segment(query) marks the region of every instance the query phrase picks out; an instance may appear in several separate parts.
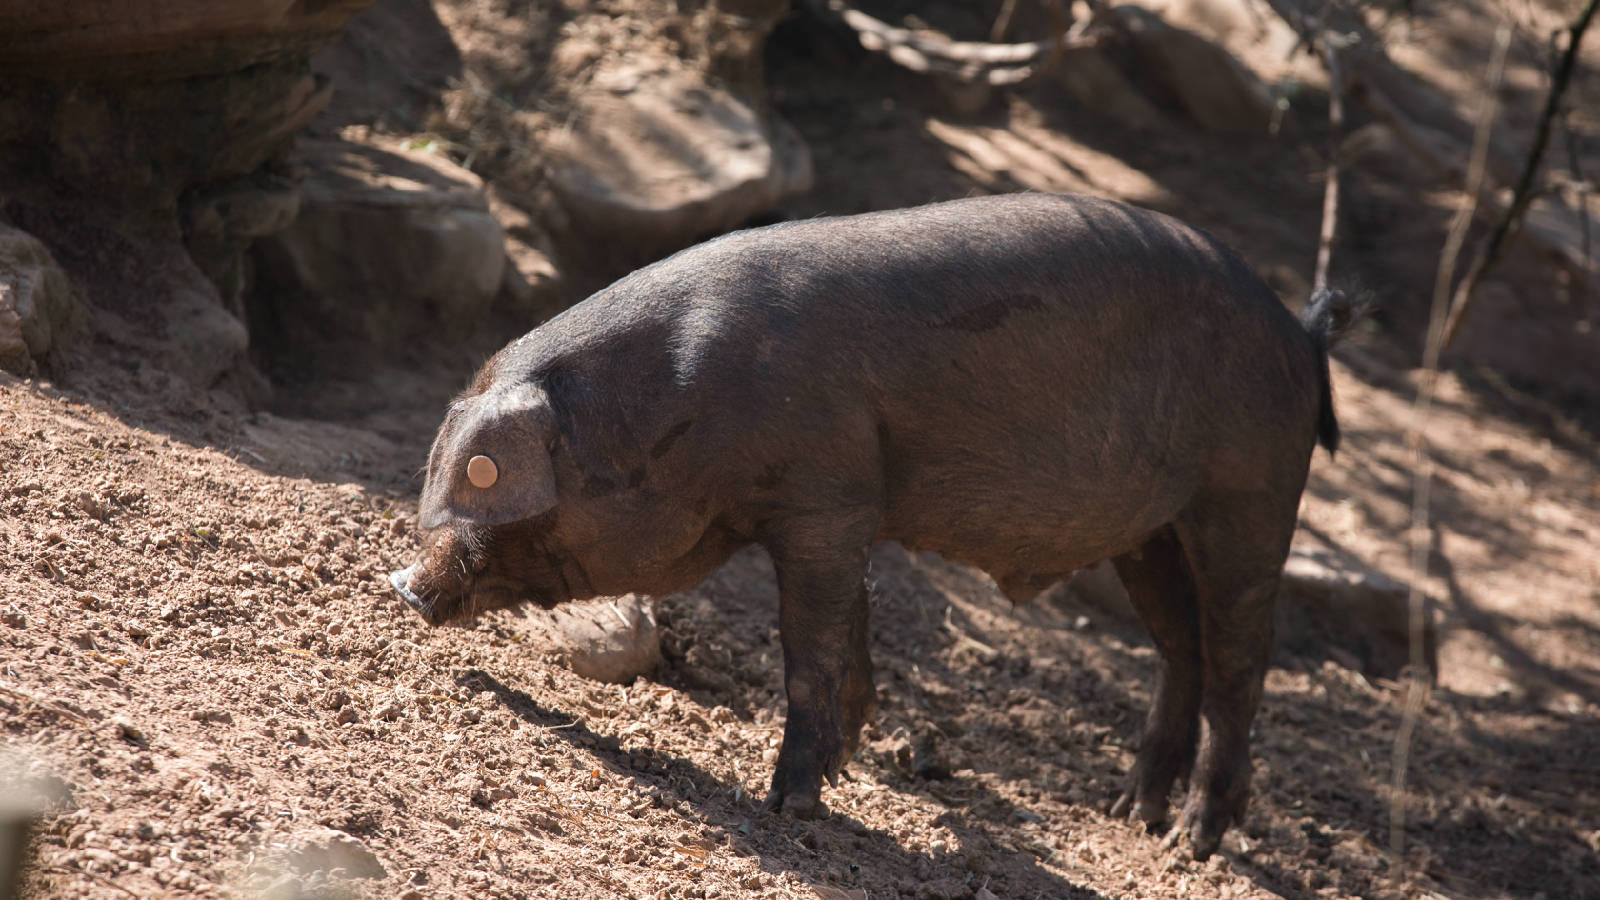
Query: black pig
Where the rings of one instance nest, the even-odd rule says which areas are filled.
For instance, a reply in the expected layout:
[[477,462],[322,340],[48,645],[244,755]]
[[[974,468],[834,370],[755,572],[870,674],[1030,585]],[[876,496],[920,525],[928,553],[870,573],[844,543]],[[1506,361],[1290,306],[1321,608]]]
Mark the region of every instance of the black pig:
[[767,805],[802,817],[826,813],[819,792],[850,757],[875,706],[864,579],[869,547],[887,539],[983,568],[1019,600],[1081,567],[1111,558],[1160,652],[1159,682],[1130,784],[1116,808],[1160,826],[1174,779],[1193,770],[1178,827],[1203,860],[1248,802],[1249,735],[1269,654],[1274,590],[1288,551],[1314,444],[1337,445],[1326,357],[1343,296],[1319,291],[1300,325],[1238,255],[1208,235],[1160,214],[1088,197],[1017,194],[780,225],[724,236],[631,274],[498,352],[449,410],[430,453],[419,518],[425,544],[417,562],[391,581],[430,624],[526,601],[545,606],[597,595],[670,592],[698,584],[739,548],[756,542],[769,552],[777,571],[788,719]]

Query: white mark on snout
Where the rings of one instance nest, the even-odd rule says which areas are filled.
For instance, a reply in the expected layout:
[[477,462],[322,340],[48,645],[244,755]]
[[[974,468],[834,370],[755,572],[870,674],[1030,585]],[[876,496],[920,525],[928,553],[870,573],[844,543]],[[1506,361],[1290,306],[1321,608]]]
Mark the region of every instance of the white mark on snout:
[[409,583],[415,566],[392,572],[389,578],[391,584],[406,601],[413,605],[421,604],[421,600],[410,588]]

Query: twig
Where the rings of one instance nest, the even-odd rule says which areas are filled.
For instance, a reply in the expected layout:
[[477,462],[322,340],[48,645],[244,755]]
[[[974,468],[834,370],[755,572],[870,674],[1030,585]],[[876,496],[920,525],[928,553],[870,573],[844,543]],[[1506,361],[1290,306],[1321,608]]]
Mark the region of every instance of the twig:
[[843,0],[806,0],[804,6],[816,17],[851,29],[863,48],[883,55],[903,67],[922,74],[936,74],[966,82],[997,87],[1019,85],[1046,73],[1065,50],[1096,46],[1101,42],[1102,34],[1088,32],[1089,17],[1069,31],[1058,3],[1049,4],[1054,33],[1051,39],[1019,43],[992,43],[957,41],[936,33],[920,33],[883,22],[846,4]]
[[141,895],[122,886],[109,878],[84,869],[56,864],[45,867],[64,874],[85,876],[101,884],[119,891],[130,897],[137,898]]
[[1459,255],[1485,189],[1489,135],[1498,106],[1498,92],[1503,77],[1511,34],[1509,26],[1502,24],[1497,31],[1489,72],[1489,90],[1483,100],[1475,130],[1475,138],[1468,164],[1468,175],[1461,204],[1452,220],[1440,258],[1430,310],[1430,327],[1426,340],[1423,362],[1424,369],[1430,372],[1437,369],[1443,341],[1451,283]]
[[1600,0],[1589,0],[1569,29],[1568,45],[1558,64],[1535,132],[1534,139],[1515,187],[1512,201],[1491,233],[1463,279],[1456,289],[1450,311],[1444,326],[1441,348],[1448,348],[1458,334],[1470,306],[1476,288],[1489,269],[1497,260],[1505,239],[1518,229],[1533,198],[1533,184],[1547,146],[1554,121],[1577,61],[1582,39],[1600,4]]
[[1330,106],[1329,111],[1330,132],[1326,181],[1323,208],[1323,216],[1313,283],[1313,292],[1325,290],[1337,228],[1340,178],[1341,148],[1344,116],[1343,111],[1343,94],[1337,48],[1332,40],[1323,34],[1316,42],[1328,73]]
[[1592,188],[1583,173],[1579,155],[1579,134],[1570,124],[1570,108],[1562,115],[1570,173],[1577,196],[1576,206],[1581,229],[1580,252],[1580,263],[1584,268],[1588,268],[1591,260],[1591,225],[1588,213],[1588,201]]
[[1421,378],[1405,442],[1414,452],[1414,488],[1410,537],[1412,548],[1412,575],[1408,591],[1410,664],[1408,668],[1405,709],[1395,738],[1390,796],[1390,846],[1393,865],[1397,871],[1403,865],[1406,809],[1406,785],[1411,743],[1427,692],[1425,642],[1426,599],[1423,592],[1431,549],[1429,514],[1432,467],[1425,436],[1435,390],[1449,288],[1462,244],[1475,215],[1486,174],[1489,142],[1512,31],[1504,23],[1498,28],[1489,68],[1488,82],[1476,124],[1466,189],[1447,236],[1437,272]]
[[1001,8],[992,26],[990,34],[990,40],[997,43],[1003,41],[1008,31],[1017,6],[1017,0],[1003,0]]

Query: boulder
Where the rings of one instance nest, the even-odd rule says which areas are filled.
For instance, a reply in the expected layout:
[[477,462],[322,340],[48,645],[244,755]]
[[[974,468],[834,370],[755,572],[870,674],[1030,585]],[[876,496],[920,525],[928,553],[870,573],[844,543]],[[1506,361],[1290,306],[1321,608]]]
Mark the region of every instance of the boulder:
[[1137,6],[1115,6],[1099,14],[1111,19],[1131,57],[1135,78],[1174,101],[1194,122],[1209,131],[1225,133],[1266,133],[1274,114],[1274,99],[1259,78],[1223,47],[1189,30],[1170,25],[1157,15]]
[[81,75],[91,71],[100,79],[145,78],[176,78],[198,74],[241,70],[256,64],[307,54],[325,44],[351,16],[371,4],[373,0],[323,0],[293,4],[278,0],[234,0],[225,4],[203,0],[72,0],[20,0],[0,6],[0,71],[21,71],[33,76]]
[[[1410,611],[1408,587],[1370,568],[1348,554],[1314,540],[1301,539],[1292,550],[1280,582],[1275,629],[1277,648],[1292,655],[1316,659],[1328,658],[1373,677],[1398,678],[1410,663]],[[1108,560],[1078,572],[1067,581],[1058,599],[1090,608],[1129,627],[1139,622],[1113,566]],[[1430,673],[1437,674],[1437,628],[1430,609],[1423,622],[1423,656]]]
[[532,639],[560,655],[577,675],[599,681],[627,684],[657,668],[661,662],[660,634],[652,600],[641,595],[630,594],[619,597],[565,604],[552,610],[528,610],[523,613],[533,633]]
[[553,148],[549,173],[551,188],[577,229],[641,261],[737,226],[812,185],[810,151],[791,127],[693,74],[622,69],[596,79],[593,89],[575,99],[571,126]]
[[[1278,644],[1284,650],[1310,658],[1331,657],[1337,662],[1358,668],[1367,675],[1398,678],[1410,664],[1410,608],[1408,587],[1366,566],[1353,557],[1328,546],[1304,541],[1295,548],[1285,566],[1278,603]],[[1430,604],[1424,615],[1421,634],[1423,662],[1430,674],[1437,675],[1437,634]]]
[[358,879],[387,877],[387,870],[372,850],[353,835],[324,826],[295,834],[286,841],[283,850],[284,861],[293,872],[300,875],[309,875],[343,870],[345,877]]
[[85,314],[65,274],[43,243],[30,234],[0,223],[0,368],[22,377],[31,376],[54,355],[67,348],[85,332]]
[[309,58],[370,0],[321,0],[312,4],[254,0],[223,4],[189,0],[84,1],[22,0],[0,9],[0,73],[7,87],[0,95],[0,193],[5,215],[49,246],[90,312],[103,348],[180,374],[196,388],[259,399],[266,386],[248,365],[240,299],[248,278],[244,249],[255,236],[287,223],[293,217],[294,174],[281,165],[297,134],[330,101],[331,85],[309,70]]
[[1307,52],[1298,34],[1274,10],[1268,0],[1134,0],[1138,5],[1159,15],[1164,22],[1226,48],[1237,60],[1246,61],[1257,76],[1269,82],[1295,81],[1319,85],[1325,84],[1325,72],[1315,54]]
[[491,211],[480,179],[439,155],[409,150],[400,145],[382,146],[338,140],[305,140],[294,157],[309,173],[301,188],[298,215],[288,227],[259,239],[253,251],[257,281],[249,301],[252,331],[291,364],[343,375],[371,363],[404,359],[408,348],[436,349],[439,341],[461,339],[475,331],[503,286],[507,265],[504,230]]
[[1100,48],[1085,48],[1063,54],[1049,76],[1079,105],[1134,129],[1159,129],[1170,125],[1170,119],[1152,104],[1131,82],[1112,60]]
[[81,298],[94,336],[105,340],[101,347],[153,364],[203,391],[215,388],[228,376],[241,373],[249,338],[243,323],[224,308],[215,287],[182,246],[175,223],[151,222],[152,217],[96,207],[81,199],[34,197],[29,200],[6,197],[3,212],[13,223],[43,241],[71,282],[74,295]]

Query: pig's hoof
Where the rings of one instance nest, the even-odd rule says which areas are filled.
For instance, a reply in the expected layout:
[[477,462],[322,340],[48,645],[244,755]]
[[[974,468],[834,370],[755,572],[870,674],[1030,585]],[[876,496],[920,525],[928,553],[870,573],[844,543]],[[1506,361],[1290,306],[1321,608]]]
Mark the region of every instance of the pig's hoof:
[[1186,805],[1179,819],[1167,833],[1160,846],[1163,851],[1170,850],[1185,842],[1189,845],[1194,861],[1204,862],[1217,850],[1232,818],[1227,812],[1214,809],[1207,812],[1206,804],[1191,802]]
[[1225,813],[1219,816],[1201,814],[1188,828],[1189,841],[1193,854],[1193,858],[1198,862],[1204,862],[1217,850],[1232,818]]
[[793,794],[785,795],[774,789],[767,796],[761,807],[764,813],[785,813],[797,819],[806,820],[822,819],[829,815],[829,809],[819,798]]
[[1158,801],[1136,801],[1137,788],[1130,788],[1115,801],[1108,814],[1115,819],[1125,818],[1144,822],[1147,833],[1156,834],[1164,830],[1167,820],[1168,808],[1165,799]]
[[1114,819],[1119,819],[1128,817],[1131,811],[1134,792],[1134,789],[1129,789],[1120,795],[1110,808],[1109,812],[1109,816]]

